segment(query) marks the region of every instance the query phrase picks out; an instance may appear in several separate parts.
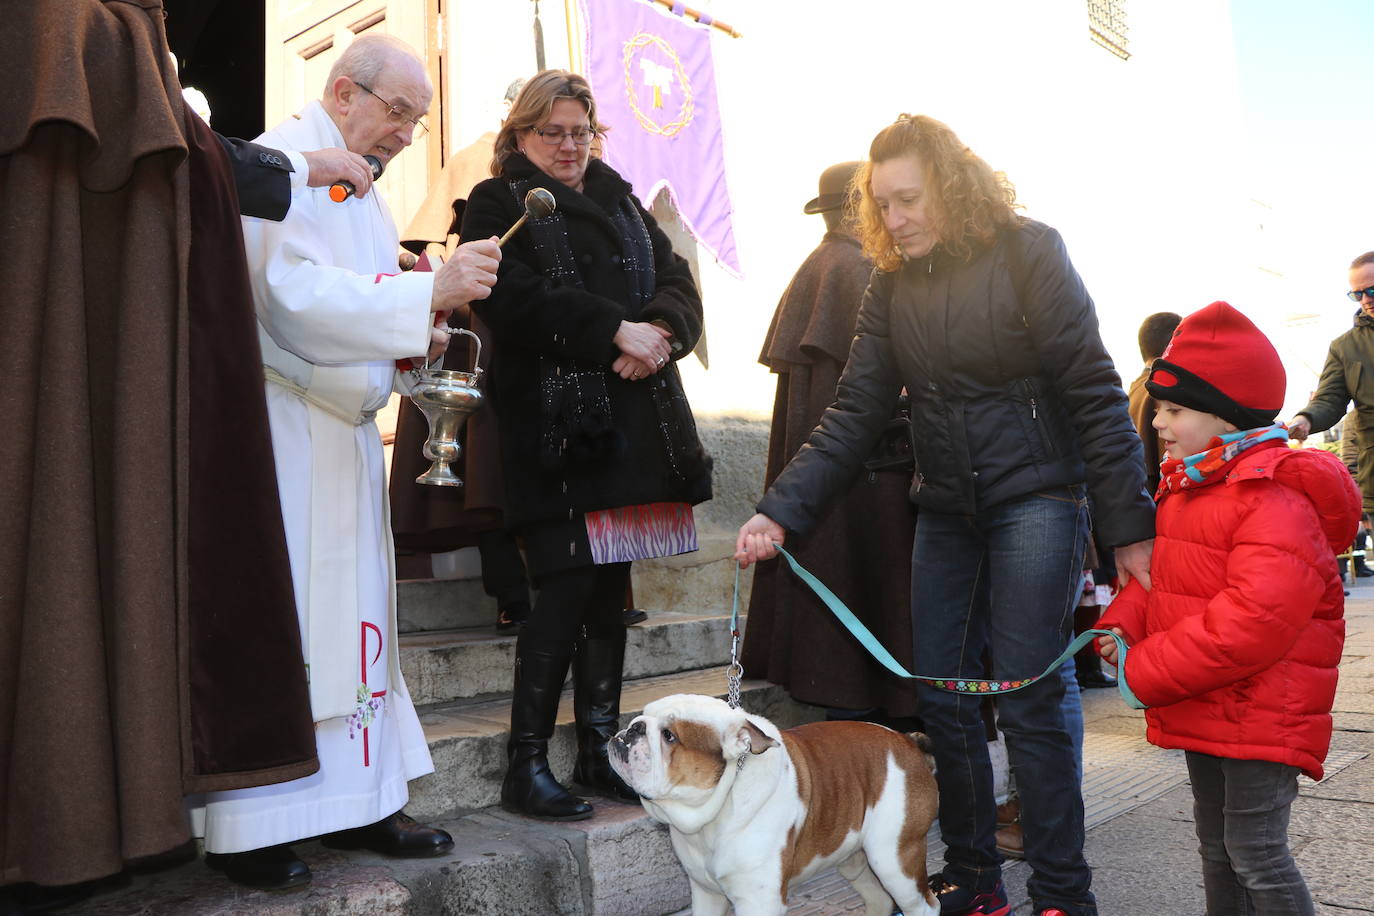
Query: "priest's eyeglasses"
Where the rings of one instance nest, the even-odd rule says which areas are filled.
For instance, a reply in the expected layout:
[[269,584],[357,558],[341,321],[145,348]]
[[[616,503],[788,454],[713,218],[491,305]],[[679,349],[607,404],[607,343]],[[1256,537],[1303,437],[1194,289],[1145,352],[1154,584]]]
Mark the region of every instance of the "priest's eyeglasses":
[[1368,297],[1374,301],[1374,287],[1370,287],[1362,290],[1352,290],[1347,292],[1347,296],[1354,302],[1359,303],[1362,297]]
[[354,80],[355,84],[369,94],[376,98],[388,107],[388,117],[391,123],[398,126],[404,123],[409,123],[413,129],[416,137],[423,137],[429,129],[422,119],[409,117],[403,108],[395,104],[374,92],[370,87]]
[[565,138],[570,137],[576,146],[588,146],[596,132],[589,128],[580,128],[570,131],[566,131],[560,127],[551,127],[543,128],[531,127],[530,130],[539,135],[543,143],[548,146],[555,147],[560,146]]

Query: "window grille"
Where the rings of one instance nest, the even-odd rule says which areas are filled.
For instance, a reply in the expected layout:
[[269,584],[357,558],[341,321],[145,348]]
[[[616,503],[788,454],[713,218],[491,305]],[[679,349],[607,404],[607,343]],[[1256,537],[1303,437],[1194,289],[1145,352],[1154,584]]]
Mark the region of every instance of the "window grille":
[[1087,0],[1090,34],[1093,41],[1125,61],[1130,58],[1128,45],[1126,17],[1126,0]]

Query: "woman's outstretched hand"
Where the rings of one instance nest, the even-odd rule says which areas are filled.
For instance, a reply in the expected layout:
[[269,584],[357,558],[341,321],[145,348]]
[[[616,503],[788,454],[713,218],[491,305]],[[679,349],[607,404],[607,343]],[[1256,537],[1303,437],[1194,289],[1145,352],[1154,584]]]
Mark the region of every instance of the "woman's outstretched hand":
[[775,545],[782,544],[786,531],[776,522],[767,516],[760,513],[755,515],[741,527],[737,540],[737,548],[735,556],[741,569],[746,569],[753,563],[761,560],[770,559],[778,555]]
[[1115,548],[1115,561],[1121,586],[1124,589],[1132,579],[1137,579],[1147,592],[1152,588],[1150,568],[1154,538],[1144,540]]

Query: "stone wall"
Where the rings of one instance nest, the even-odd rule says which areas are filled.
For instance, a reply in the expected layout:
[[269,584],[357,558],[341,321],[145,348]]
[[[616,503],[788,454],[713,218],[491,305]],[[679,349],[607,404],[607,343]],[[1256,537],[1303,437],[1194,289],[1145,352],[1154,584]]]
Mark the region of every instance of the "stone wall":
[[[647,609],[691,611],[709,610],[730,611],[734,579],[734,547],[738,529],[754,512],[754,507],[761,496],[767,455],[769,424],[766,420],[726,415],[698,417],[698,428],[701,439],[714,458],[713,479],[714,499],[695,508],[700,548],[696,553],[637,563],[632,567],[636,603]],[[741,608],[746,607],[753,573],[747,572],[740,576]]]

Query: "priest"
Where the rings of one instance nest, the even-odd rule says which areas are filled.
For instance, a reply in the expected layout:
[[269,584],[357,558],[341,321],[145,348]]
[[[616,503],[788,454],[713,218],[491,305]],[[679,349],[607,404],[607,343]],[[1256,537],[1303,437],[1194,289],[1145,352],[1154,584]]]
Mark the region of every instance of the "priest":
[[[334,203],[322,189],[296,192],[285,220],[279,223],[244,217],[244,235],[256,309],[276,470],[307,671],[320,772],[272,786],[208,794],[198,817],[210,865],[245,886],[283,888],[308,883],[310,870],[289,848],[293,841],[324,834],[326,845],[404,856],[437,855],[453,846],[447,832],[415,823],[401,811],[408,798],[407,781],[433,771],[425,738],[400,672],[396,635],[394,558],[388,516],[382,446],[373,418],[395,388],[407,389],[409,374],[398,371],[397,361],[440,354],[448,337],[433,326],[457,306],[489,295],[501,254],[493,239],[466,243],[436,272],[395,275],[399,240],[390,212],[375,188],[370,195]],[[338,147],[377,157],[384,165],[411,144],[433,95],[422,61],[406,44],[385,35],[360,36],[341,54],[328,75],[323,95],[257,141],[287,151]]]

